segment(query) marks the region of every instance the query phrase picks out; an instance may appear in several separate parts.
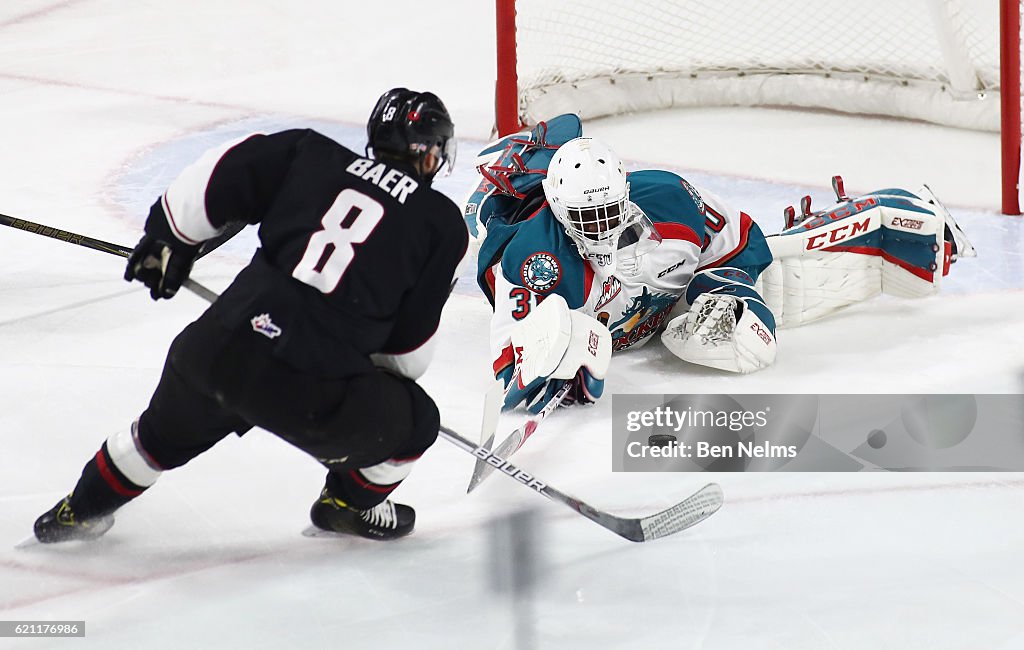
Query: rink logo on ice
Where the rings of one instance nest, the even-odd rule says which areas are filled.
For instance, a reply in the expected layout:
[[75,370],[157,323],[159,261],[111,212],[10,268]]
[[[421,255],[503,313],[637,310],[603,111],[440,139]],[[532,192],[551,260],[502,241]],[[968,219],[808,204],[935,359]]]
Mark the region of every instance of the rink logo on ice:
[[273,339],[281,335],[282,331],[280,327],[273,323],[269,313],[263,313],[252,318],[250,322],[254,331],[263,335],[268,338]]

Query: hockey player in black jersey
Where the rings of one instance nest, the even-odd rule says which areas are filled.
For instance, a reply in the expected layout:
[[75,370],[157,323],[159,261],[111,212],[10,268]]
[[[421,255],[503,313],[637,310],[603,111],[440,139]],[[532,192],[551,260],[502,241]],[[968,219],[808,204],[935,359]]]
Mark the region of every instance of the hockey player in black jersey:
[[387,496],[409,473],[413,463],[436,439],[440,418],[433,400],[414,381],[426,370],[440,317],[469,238],[456,204],[430,186],[435,173],[454,164],[454,127],[444,104],[435,95],[396,88],[381,96],[367,123],[367,155],[359,155],[312,129],[251,136],[210,151],[183,171],[151,208],[144,235],[129,259],[124,278],[144,282],[154,299],[173,297],[190,271],[200,245],[236,221],[259,224],[260,249],[218,300],[172,341],[159,383],[147,408],[129,428],[112,435],[86,465],[74,490],[35,522],[34,535],[43,542],[89,539],[103,535],[113,523],[112,512],[154,484],[162,472],[185,464],[231,433],[242,434],[254,426],[264,428],[316,458],[328,469],[325,487],[311,509],[312,523],[323,529],[388,540],[411,532],[416,517],[412,507],[393,503]]

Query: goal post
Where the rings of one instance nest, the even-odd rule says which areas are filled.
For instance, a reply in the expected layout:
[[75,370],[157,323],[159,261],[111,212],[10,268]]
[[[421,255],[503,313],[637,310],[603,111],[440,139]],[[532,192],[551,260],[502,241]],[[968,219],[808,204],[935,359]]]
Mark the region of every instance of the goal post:
[[1001,164],[1002,210],[1004,214],[1020,215],[1021,159],[1021,106],[1020,42],[1021,14],[1019,0],[1000,0],[1000,65],[1001,101]]
[[968,129],[1002,133],[1003,212],[1019,215],[1020,135],[1020,0],[767,0],[634,0],[628,3],[603,0],[496,0],[498,63],[495,119],[501,136],[560,113],[577,112],[583,119],[676,107],[719,106],[788,106],[907,118]]

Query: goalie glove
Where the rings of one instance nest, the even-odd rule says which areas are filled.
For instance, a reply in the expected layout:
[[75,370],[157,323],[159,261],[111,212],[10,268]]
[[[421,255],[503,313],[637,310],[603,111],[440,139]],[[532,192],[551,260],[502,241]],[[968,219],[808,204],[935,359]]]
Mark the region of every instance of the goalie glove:
[[777,351],[774,329],[774,319],[753,287],[749,275],[736,269],[717,269],[699,272],[691,282],[687,292],[687,299],[691,306],[688,312],[670,321],[662,335],[662,341],[668,350],[685,361],[732,372],[749,373],[767,367],[774,362]]

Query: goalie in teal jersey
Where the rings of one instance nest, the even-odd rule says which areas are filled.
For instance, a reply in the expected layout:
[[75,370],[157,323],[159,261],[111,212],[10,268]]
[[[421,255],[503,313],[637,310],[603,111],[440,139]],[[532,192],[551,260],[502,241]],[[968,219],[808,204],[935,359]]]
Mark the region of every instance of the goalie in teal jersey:
[[672,172],[660,170],[627,171],[618,156],[602,142],[581,136],[580,119],[568,113],[493,143],[476,160],[482,179],[465,204],[469,228],[482,239],[478,255],[477,281],[494,308],[490,339],[494,374],[506,382],[506,408],[522,404],[538,412],[558,393],[565,404],[593,402],[601,396],[611,352],[641,346],[659,332],[667,349],[686,362],[744,374],[772,365],[776,356],[776,327],[802,324],[883,292],[906,296],[931,295],[953,260],[975,252],[950,215],[926,187],[917,194],[892,188],[849,200],[837,184],[838,206],[812,215],[808,202],[799,220],[793,212],[784,232],[767,238],[750,216]]

